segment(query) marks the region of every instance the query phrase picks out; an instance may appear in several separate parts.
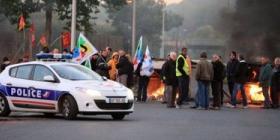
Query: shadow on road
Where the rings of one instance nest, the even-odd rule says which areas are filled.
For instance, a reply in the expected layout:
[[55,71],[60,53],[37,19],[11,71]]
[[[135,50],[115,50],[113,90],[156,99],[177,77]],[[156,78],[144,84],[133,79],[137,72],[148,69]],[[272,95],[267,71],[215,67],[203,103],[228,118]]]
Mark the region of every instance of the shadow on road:
[[[113,120],[110,115],[106,115],[92,116],[88,116],[78,115],[76,119],[72,120],[65,120],[62,115],[57,115],[50,117],[45,116],[40,114],[34,114],[30,115],[14,115],[7,117],[0,117],[0,122],[3,121],[30,121],[47,120],[54,120],[71,121],[106,121],[106,122],[110,121],[115,122],[120,121],[120,120]],[[121,121],[133,121],[125,118],[126,119],[122,120]]]

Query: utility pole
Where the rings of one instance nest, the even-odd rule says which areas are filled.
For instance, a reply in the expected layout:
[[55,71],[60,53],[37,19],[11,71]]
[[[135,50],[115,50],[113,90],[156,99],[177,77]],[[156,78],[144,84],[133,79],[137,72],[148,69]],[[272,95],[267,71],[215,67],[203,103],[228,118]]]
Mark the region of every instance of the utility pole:
[[77,10],[76,12],[77,8],[77,0],[72,0],[72,13],[71,28],[71,51],[74,49],[76,40],[75,38],[76,34],[76,16]]
[[160,53],[160,58],[164,58],[164,55],[165,51],[164,53],[165,49],[165,43],[164,45],[165,36],[165,12],[163,9],[162,14],[162,39]]
[[132,55],[131,55],[132,57],[135,53],[135,49],[136,39],[136,0],[133,0],[133,6],[132,21],[132,52],[131,50]]
[[161,1],[162,7],[162,38],[160,39],[162,39],[160,51],[160,58],[164,58],[165,44],[164,45],[165,35],[165,18],[166,14],[165,9],[165,4],[166,6],[165,0],[163,0]]

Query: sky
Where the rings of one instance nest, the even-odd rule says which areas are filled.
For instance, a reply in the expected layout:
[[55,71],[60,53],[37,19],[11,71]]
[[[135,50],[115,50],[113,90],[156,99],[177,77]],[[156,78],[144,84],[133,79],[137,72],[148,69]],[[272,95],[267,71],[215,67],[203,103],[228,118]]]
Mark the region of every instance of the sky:
[[183,0],[165,0],[167,4],[175,4],[181,2]]

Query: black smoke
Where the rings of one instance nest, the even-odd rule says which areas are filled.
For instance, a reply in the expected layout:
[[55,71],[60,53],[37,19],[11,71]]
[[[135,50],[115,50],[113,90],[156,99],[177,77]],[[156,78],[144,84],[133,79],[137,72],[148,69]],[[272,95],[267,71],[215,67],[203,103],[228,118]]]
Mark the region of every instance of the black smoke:
[[252,60],[256,60],[257,57],[262,56],[267,56],[272,59],[280,55],[280,0],[237,0],[235,6],[235,10],[232,12],[227,12],[223,11],[223,15],[224,23],[227,23],[226,30],[229,30],[230,37],[229,42],[230,49],[238,51],[244,54],[248,59]]

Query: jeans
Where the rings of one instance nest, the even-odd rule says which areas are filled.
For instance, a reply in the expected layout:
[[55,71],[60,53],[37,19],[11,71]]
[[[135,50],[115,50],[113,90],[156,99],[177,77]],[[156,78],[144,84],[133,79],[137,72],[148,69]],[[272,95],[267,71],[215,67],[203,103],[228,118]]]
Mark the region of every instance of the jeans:
[[149,77],[145,76],[140,76],[139,79],[138,92],[137,101],[144,101],[144,103],[147,99],[147,88],[149,81]]
[[179,78],[178,76],[179,90],[179,96],[177,100],[177,104],[180,105],[184,104],[183,103],[183,101],[187,100],[188,96],[189,88],[189,76],[185,77],[181,76]]
[[247,98],[244,87],[244,84],[239,83],[235,83],[234,85],[233,94],[231,98],[231,102],[233,106],[236,106],[237,102],[236,96],[237,96],[239,90],[241,91],[242,99],[243,106],[247,106],[248,102],[247,104]]
[[198,89],[196,97],[196,105],[197,107],[201,107],[207,109],[209,106],[209,82],[207,81],[198,81]]
[[263,96],[264,94],[265,99],[264,103],[264,107],[270,107],[271,105],[271,103],[269,95],[269,86],[262,86]]
[[234,82],[229,80],[228,81],[228,87],[230,95],[233,96],[234,84]]

